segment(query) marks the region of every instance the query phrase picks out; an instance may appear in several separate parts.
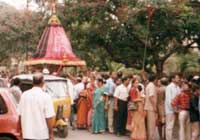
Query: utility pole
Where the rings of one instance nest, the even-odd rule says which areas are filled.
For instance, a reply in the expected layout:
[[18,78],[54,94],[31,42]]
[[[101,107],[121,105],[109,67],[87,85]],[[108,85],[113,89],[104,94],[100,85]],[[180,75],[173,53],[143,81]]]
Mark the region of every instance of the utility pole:
[[26,9],[28,12],[29,8],[29,3],[32,1],[30,0],[26,0]]
[[147,10],[147,30],[145,42],[145,47],[143,61],[143,66],[142,70],[145,71],[146,60],[147,52],[148,43],[149,39],[149,35],[150,27],[151,19],[155,10],[155,7],[154,7],[149,4],[149,0],[146,0],[145,2],[145,6]]
[[52,0],[51,3],[51,15],[57,14],[56,13],[56,0]]

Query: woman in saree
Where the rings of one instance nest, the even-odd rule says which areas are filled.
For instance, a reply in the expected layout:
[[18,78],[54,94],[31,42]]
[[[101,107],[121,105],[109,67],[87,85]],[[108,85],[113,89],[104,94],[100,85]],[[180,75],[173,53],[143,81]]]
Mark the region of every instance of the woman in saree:
[[92,122],[93,110],[93,106],[92,108],[93,104],[93,98],[95,87],[95,77],[91,77],[88,86],[87,84],[88,92],[88,110],[87,123],[87,127],[89,131],[91,130]]
[[92,133],[98,134],[96,133],[101,133],[105,132],[106,128],[106,116],[105,112],[106,114],[105,107],[105,96],[104,94],[106,93],[106,89],[104,88],[104,84],[103,79],[99,79],[101,78],[97,79],[97,87],[94,93],[93,103],[93,107],[94,111],[92,122]]
[[[136,93],[137,91],[136,92],[137,86],[136,88],[133,82],[136,80],[134,78],[132,81],[132,85],[130,86],[132,86],[130,91],[129,94],[129,103],[133,102],[136,97],[135,91]],[[128,115],[126,127],[127,130],[129,131],[133,130],[131,128],[132,120],[133,110],[129,110],[128,108]]]
[[133,80],[133,85],[131,91],[132,91],[131,95],[130,95],[132,99],[131,100],[137,104],[137,109],[133,111],[132,110],[131,128],[130,126],[131,130],[131,140],[146,140],[146,133],[145,122],[145,118],[146,114],[144,110],[144,99],[143,99],[141,91],[142,89],[139,85],[139,81],[136,79]]
[[88,106],[89,103],[88,98],[89,91],[86,87],[87,83],[85,83],[85,87],[83,91],[80,92],[79,97],[77,104],[77,128],[79,129],[83,129],[87,128],[87,118],[89,109]]

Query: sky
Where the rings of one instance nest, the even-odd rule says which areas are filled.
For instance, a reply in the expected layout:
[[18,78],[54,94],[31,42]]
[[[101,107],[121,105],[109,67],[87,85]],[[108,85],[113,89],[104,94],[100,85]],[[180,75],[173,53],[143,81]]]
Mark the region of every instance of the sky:
[[[4,2],[17,8],[18,9],[25,9],[26,7],[26,0],[0,0],[0,2]],[[33,10],[37,8],[37,5],[33,3],[32,2],[29,6],[31,7],[29,8]]]
[[[0,0],[0,2],[4,2],[9,4],[17,8],[18,9],[25,9],[26,7],[26,1],[28,0]],[[29,5],[29,7],[32,11],[33,10],[37,9],[37,5],[33,2],[32,1]],[[57,0],[58,3],[62,3],[63,0]]]

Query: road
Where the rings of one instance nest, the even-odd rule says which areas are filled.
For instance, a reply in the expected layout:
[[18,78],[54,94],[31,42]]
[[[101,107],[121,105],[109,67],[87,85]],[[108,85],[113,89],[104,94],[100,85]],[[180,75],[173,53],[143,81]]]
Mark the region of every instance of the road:
[[[69,129],[69,136],[67,138],[63,139],[59,138],[56,136],[55,140],[128,140],[130,139],[129,136],[124,136],[118,137],[115,135],[106,133],[104,134],[92,134],[86,130],[77,130],[73,131]],[[156,128],[155,133],[156,131],[156,136],[155,140],[159,140],[158,132]],[[176,138],[175,140],[177,140]]]
[[67,138],[63,139],[56,137],[55,140],[129,140],[128,136],[117,137],[117,136],[109,134],[105,133],[107,134],[92,134],[86,130],[79,130],[71,131],[70,129],[69,136]]

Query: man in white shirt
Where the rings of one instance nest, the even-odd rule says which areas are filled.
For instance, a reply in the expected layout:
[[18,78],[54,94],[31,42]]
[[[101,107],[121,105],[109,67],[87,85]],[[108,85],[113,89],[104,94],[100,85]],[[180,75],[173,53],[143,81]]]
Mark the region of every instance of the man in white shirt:
[[172,106],[171,104],[172,100],[176,97],[176,95],[180,93],[180,89],[179,85],[180,83],[180,79],[179,75],[176,74],[176,75],[171,76],[171,83],[166,87],[165,94],[165,106],[166,122],[166,140],[172,140],[173,138],[173,130],[176,116],[175,115],[175,111],[174,111]]
[[82,78],[83,77],[79,76],[77,78],[77,83],[74,87],[74,99],[77,100],[81,91],[84,90],[84,83],[82,82]]
[[147,112],[147,136],[148,140],[154,140],[155,138],[156,121],[157,109],[157,95],[156,90],[157,92],[156,85],[157,79],[155,75],[153,74],[149,76],[149,82],[147,86],[146,87],[145,105],[144,108]]
[[42,88],[44,84],[44,79],[42,74],[38,73],[33,76],[33,88],[29,90],[24,92],[21,97],[21,99],[19,105],[19,110],[20,120],[22,131],[22,135],[23,139],[32,140],[48,140],[46,139],[52,140],[54,139],[53,132],[53,125],[55,113],[54,111],[53,104],[51,97],[45,92],[42,89]]
[[122,84],[117,87],[116,88],[114,94],[114,125],[115,132],[118,136],[120,135],[124,135],[126,132],[127,113],[128,113],[127,107],[129,94],[129,90],[128,86],[130,82],[130,79],[128,77],[124,77],[123,79],[122,77]]
[[75,95],[74,86],[71,79],[69,78],[73,78],[68,74],[65,76],[67,80],[67,84],[68,92],[70,96],[71,102],[71,106],[70,121],[70,125],[72,126],[72,130],[75,130]]
[[108,102],[107,100],[108,107],[107,105],[108,109],[108,128],[110,133],[114,133],[113,123],[114,121],[113,122],[114,112],[114,100],[113,96],[116,86],[115,82],[114,82],[117,77],[116,73],[112,72],[114,73],[111,73],[110,78],[106,80],[105,88],[109,89],[108,90]]
[[17,103],[19,103],[22,93],[22,92],[19,86],[20,86],[20,79],[19,78],[15,78],[12,82],[13,82],[11,88],[10,87],[10,92],[14,97],[16,99]]

